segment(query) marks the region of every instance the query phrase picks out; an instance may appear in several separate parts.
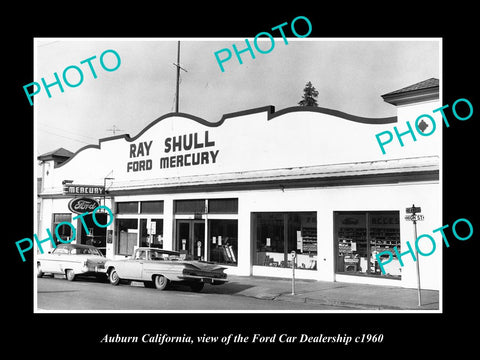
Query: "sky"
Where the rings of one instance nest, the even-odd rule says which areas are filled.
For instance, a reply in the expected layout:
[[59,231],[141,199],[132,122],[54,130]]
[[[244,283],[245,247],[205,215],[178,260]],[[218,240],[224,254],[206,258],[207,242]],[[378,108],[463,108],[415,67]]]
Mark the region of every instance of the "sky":
[[[441,78],[441,42],[437,39],[398,39],[288,38],[288,44],[281,38],[275,38],[274,48],[267,54],[258,53],[253,45],[253,39],[249,39],[255,55],[254,60],[248,52],[241,53],[243,64],[239,63],[232,49],[234,43],[240,51],[245,48],[245,38],[194,39],[190,38],[147,39],[139,38],[118,39],[76,38],[35,38],[34,81],[41,83],[42,77],[47,84],[53,83],[55,71],[61,79],[64,69],[74,64],[82,70],[84,78],[78,87],[67,87],[63,81],[64,93],[56,85],[50,87],[51,99],[43,89],[34,98],[37,156],[61,147],[74,152],[86,145],[97,144],[99,139],[114,135],[107,129],[117,128],[116,135],[127,134],[133,137],[154,120],[175,110],[177,40],[181,40],[181,55],[180,64],[187,72],[181,71],[179,111],[200,117],[215,123],[225,114],[269,105],[273,105],[276,111],[296,105],[301,99],[305,85],[309,80],[319,93],[317,100],[319,106],[342,111],[354,115],[368,117],[396,116],[396,107],[383,101],[381,95],[433,77]],[[100,55],[106,50],[115,50],[122,60],[117,70],[109,72],[100,67]],[[221,71],[213,53],[227,47],[232,53],[232,58],[223,64],[225,71]],[[114,68],[117,60],[112,53],[105,53],[105,67]],[[73,84],[81,81],[77,72],[72,69],[67,71],[67,79]],[[269,38],[260,38],[259,47],[265,51],[271,47]],[[87,63],[80,62],[94,56],[91,62],[98,77],[94,79]]]

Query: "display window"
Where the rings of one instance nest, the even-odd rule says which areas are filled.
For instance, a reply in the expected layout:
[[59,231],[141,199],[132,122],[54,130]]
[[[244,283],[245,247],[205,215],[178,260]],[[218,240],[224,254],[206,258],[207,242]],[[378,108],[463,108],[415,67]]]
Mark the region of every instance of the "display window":
[[[335,228],[336,258],[336,273],[387,277],[395,279],[401,279],[401,266],[392,249],[396,246],[399,253],[401,253],[400,244],[400,234],[399,211],[370,211],[360,212],[357,211],[353,212],[334,212]],[[389,249],[393,254],[393,258],[391,262],[385,266],[386,270],[386,274],[382,273],[375,255]]]
[[[53,214],[53,220],[52,229],[56,229],[57,225],[58,225],[63,222],[67,222],[71,223],[72,215],[69,213],[66,214],[62,213],[57,213]],[[62,224],[62,225],[58,227],[57,232],[58,232],[58,236],[64,241],[68,241],[71,239],[72,235],[72,227],[66,224]],[[55,243],[57,246],[60,242],[55,234],[54,235]]]
[[135,246],[163,248],[163,224],[164,201],[160,200],[153,200],[149,201],[116,202],[117,215],[116,228],[116,234],[117,244],[115,250],[117,255],[123,255],[132,256]]
[[255,245],[254,265],[277,267],[292,267],[292,263],[290,259],[289,254],[293,251],[297,253],[295,267],[300,269],[313,270],[317,270],[317,217],[315,212],[266,212],[264,213],[252,213],[253,236]]
[[163,219],[146,219],[142,218],[140,221],[140,246],[145,247],[153,247],[163,249]]
[[238,242],[238,220],[224,220],[220,219],[218,220],[208,220],[209,238],[210,243],[209,250],[208,259],[213,262],[223,264],[237,266]]
[[[107,231],[105,227],[97,226],[93,218],[93,215],[91,213],[82,217],[83,221],[79,219],[77,221],[77,243],[89,245],[94,246],[105,255],[106,251],[106,235]],[[106,213],[97,212],[95,216],[96,221],[100,224],[106,224],[108,221]],[[85,229],[81,224],[82,221],[85,225]],[[85,230],[88,229],[88,232]]]
[[117,239],[117,247],[116,252],[118,255],[122,255],[129,256],[133,255],[134,247],[137,246],[138,228],[138,219],[119,219],[116,221]]

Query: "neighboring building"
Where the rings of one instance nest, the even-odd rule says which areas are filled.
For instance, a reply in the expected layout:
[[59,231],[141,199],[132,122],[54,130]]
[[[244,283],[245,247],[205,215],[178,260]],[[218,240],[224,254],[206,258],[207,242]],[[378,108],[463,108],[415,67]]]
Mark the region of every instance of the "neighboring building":
[[43,179],[50,175],[50,171],[55,167],[63,163],[72,157],[75,154],[63,148],[59,148],[39,156],[37,158],[40,162],[41,168],[40,175],[37,179],[36,189],[37,197],[37,225],[36,227],[41,234],[42,228],[44,232],[46,228],[50,228],[51,223],[50,220],[51,215],[48,215],[48,222],[44,227],[42,215],[43,213],[42,206],[42,197],[39,195],[43,193]]
[[[383,156],[375,136],[382,131],[392,131],[395,125],[401,133],[407,131],[406,121],[413,123],[420,114],[429,114],[440,105],[438,80],[429,80],[382,96],[397,107],[398,117],[375,119],[353,116],[333,110],[313,107],[295,107],[276,111],[270,106],[224,115],[218,123],[211,123],[192,115],[172,113],[160,117],[135,136],[122,135],[101,139],[98,145],[86,146],[61,163],[47,154],[38,157],[43,161],[42,220],[39,237],[46,238],[46,228],[54,229],[61,221],[73,221],[77,231],[75,242],[92,243],[100,248],[111,258],[122,258],[132,254],[134,247],[151,245],[180,251],[192,257],[224,264],[229,274],[291,277],[291,251],[297,252],[296,278],[356,282],[416,287],[416,264],[408,253],[401,258],[405,264],[402,268],[397,257],[387,266],[388,274],[382,275],[374,254],[396,246],[405,253],[407,241],[414,244],[412,223],[405,220],[405,207],[420,206],[426,219],[418,224],[418,234],[429,233],[442,225],[441,158],[441,121],[433,136],[418,136],[414,142],[409,134],[402,136],[403,147],[394,139]],[[73,196],[64,194],[63,187],[71,181],[79,196],[91,197],[113,210],[113,223],[106,229],[95,226],[90,215],[84,218],[92,234],[86,235],[81,223],[67,206]],[[440,289],[442,280],[442,249],[440,237],[435,255],[420,258],[421,288]],[[65,239],[71,239],[70,227],[62,227],[58,233]],[[105,194],[91,189],[107,188]]]

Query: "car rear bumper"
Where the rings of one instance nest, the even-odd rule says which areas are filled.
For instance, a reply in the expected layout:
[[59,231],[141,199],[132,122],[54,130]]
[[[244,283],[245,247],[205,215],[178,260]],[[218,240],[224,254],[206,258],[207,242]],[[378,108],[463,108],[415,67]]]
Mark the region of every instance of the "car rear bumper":
[[201,282],[213,285],[219,285],[224,284],[229,281],[225,278],[215,278],[202,276],[188,275],[183,275],[178,277],[180,280],[185,281],[192,281]]
[[102,264],[99,265],[93,264],[86,266],[85,265],[82,269],[83,273],[106,273],[106,269],[104,265]]

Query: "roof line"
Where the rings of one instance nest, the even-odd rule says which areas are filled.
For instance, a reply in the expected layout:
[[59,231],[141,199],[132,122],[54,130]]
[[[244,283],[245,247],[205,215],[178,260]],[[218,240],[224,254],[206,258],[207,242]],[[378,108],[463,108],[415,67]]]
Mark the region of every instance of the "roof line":
[[267,120],[271,120],[282,115],[293,112],[302,112],[300,111],[321,113],[338,117],[347,120],[365,124],[375,124],[373,125],[393,123],[397,122],[397,116],[390,117],[374,118],[362,117],[327,108],[307,106],[297,106],[285,108],[276,112],[273,105],[266,106],[224,114],[218,122],[210,122],[197,116],[186,113],[177,112],[170,112],[158,118],[150,123],[135,136],[131,137],[127,134],[123,134],[99,139],[98,145],[87,145],[79,149],[66,161],[53,167],[56,168],[63,166],[73,159],[78,153],[89,148],[93,148],[100,149],[102,142],[124,138],[128,142],[134,141],[144,134],[146,131],[161,121],[173,116],[180,116],[197,122],[205,126],[212,127],[220,127],[227,119],[237,117],[264,112],[267,112]]

